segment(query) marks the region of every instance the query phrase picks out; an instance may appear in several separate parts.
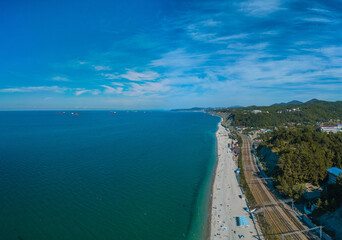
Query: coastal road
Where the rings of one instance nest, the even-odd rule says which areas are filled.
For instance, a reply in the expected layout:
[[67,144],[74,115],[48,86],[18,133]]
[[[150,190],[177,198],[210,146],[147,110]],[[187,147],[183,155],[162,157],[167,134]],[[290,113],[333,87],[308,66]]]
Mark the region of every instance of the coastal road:
[[[256,201],[256,206],[262,207],[264,203],[278,201],[283,199],[278,198],[268,186],[266,180],[260,178],[260,174],[259,170],[256,165],[255,159],[251,151],[251,140],[246,135],[240,134],[243,142],[242,145],[242,159],[244,167],[245,176],[250,188],[253,195]],[[266,220],[273,230],[269,234],[276,239],[281,239],[281,235],[285,233],[307,229],[307,227],[303,225],[296,215],[287,204],[282,204],[282,206],[278,205],[270,206],[266,208]],[[315,239],[307,234],[300,233],[298,234],[292,235],[284,239]]]

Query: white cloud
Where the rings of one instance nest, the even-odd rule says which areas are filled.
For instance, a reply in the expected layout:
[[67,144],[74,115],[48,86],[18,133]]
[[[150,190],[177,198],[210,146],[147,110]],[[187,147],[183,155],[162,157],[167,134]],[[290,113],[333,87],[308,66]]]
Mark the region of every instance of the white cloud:
[[57,81],[69,81],[69,79],[65,77],[57,76],[55,77],[53,77],[52,80]]
[[187,34],[193,39],[197,41],[200,41],[210,43],[225,43],[225,41],[244,38],[248,36],[248,34],[243,33],[227,36],[217,37],[217,33],[215,33],[207,32],[208,28],[204,27],[202,27],[206,25],[202,24],[191,24],[186,27]]
[[107,79],[116,79],[120,78],[120,76],[116,74],[105,73],[107,74],[102,73],[101,75],[105,77]]
[[[214,24],[214,22],[209,22],[205,21],[200,24],[192,24],[188,25],[185,29],[188,35],[193,39],[197,41],[200,41],[207,42],[212,39],[215,38],[216,34],[216,33],[207,32],[208,28],[209,25],[206,24]],[[210,25],[213,26],[215,25]]]
[[96,95],[100,94],[100,90],[96,89],[94,90],[93,90],[90,92],[94,95]]
[[93,68],[97,71],[107,71],[111,70],[111,67],[107,66],[95,65],[93,65]]
[[247,0],[249,1],[242,2],[240,5],[240,10],[248,14],[248,15],[259,16],[264,16],[279,10],[285,9],[280,7],[282,1],[278,0]]
[[168,84],[168,82],[167,81],[164,81],[160,82],[149,82],[140,84],[136,83],[131,83],[131,87],[127,93],[127,95],[131,96],[142,95],[146,95],[155,94],[159,95],[160,93],[164,93],[170,90],[171,88]]
[[202,26],[216,26],[222,23],[223,22],[217,21],[212,20],[214,19],[209,19],[205,21],[200,22],[204,25]]
[[269,31],[262,32],[259,34],[264,35],[276,35],[280,33],[277,31],[271,30]]
[[78,96],[79,96],[85,93],[91,93],[93,95],[97,95],[101,92],[97,89],[90,90],[88,89],[82,89],[78,88],[80,89],[76,89],[75,95]]
[[37,92],[44,91],[59,92],[63,92],[70,89],[62,87],[54,86],[39,86],[37,87],[28,87],[10,88],[0,89],[0,92],[6,93],[23,92]]
[[313,22],[325,23],[329,23],[333,22],[333,21],[327,18],[319,17],[312,17],[310,18],[305,18],[303,19],[304,21]]
[[206,78],[199,78],[198,76],[194,76],[190,74],[189,75],[183,74],[184,75],[172,76],[168,77],[167,79],[169,83],[170,86],[185,85],[190,85],[202,83],[209,80]]
[[155,60],[151,61],[151,66],[156,67],[165,67],[181,69],[183,68],[187,68],[191,67],[192,68],[206,61],[209,55],[207,54],[190,54],[185,51],[185,49],[176,49],[178,50],[171,51],[167,53],[162,55],[162,58]]
[[186,27],[185,29],[188,35],[193,39],[197,41],[203,41],[205,42],[215,37],[216,34],[212,33],[208,33],[203,30],[203,25],[204,27],[206,23],[204,22],[201,23],[203,24],[191,24],[187,26]]
[[205,33],[198,31],[191,31],[193,32],[189,32],[189,34],[192,38],[193,39],[199,41],[207,42],[214,38],[216,35],[217,34],[209,33]]
[[121,74],[117,74],[108,73],[106,74],[102,73],[101,75],[105,77],[107,79],[118,79],[123,78],[132,81],[149,81],[157,79],[160,75],[157,72],[151,71],[136,72],[136,71],[130,69],[125,72],[127,73]]
[[249,35],[248,34],[242,33],[243,34],[239,34],[227,36],[219,37],[212,39],[209,40],[209,42],[220,43],[226,43],[226,41],[236,39],[240,39],[245,38]]
[[90,93],[94,95],[98,95],[100,92],[100,91],[96,89],[88,90],[90,89],[78,88],[69,88],[54,86],[40,86],[36,87],[26,87],[10,88],[0,89],[0,93],[20,93],[39,92],[48,92],[63,93],[67,91],[75,91],[75,95],[78,96],[79,96],[85,93]]
[[90,90],[79,90],[77,91],[76,91],[75,95],[78,96],[84,93],[90,92]]
[[118,86],[124,86],[124,84],[117,82],[112,82],[111,85]]
[[120,87],[114,88],[106,85],[102,85],[100,86],[105,88],[105,91],[104,92],[108,94],[118,94],[122,93],[123,89],[124,88]]
[[[333,79],[333,82],[342,82],[341,76],[342,72],[342,68],[338,67],[337,63],[335,68],[334,65],[335,57],[323,60],[324,58],[317,57],[310,55],[294,56],[290,56],[284,59],[276,59],[269,57],[260,51],[259,53],[250,53],[243,57],[242,56],[235,62],[230,64],[225,67],[217,67],[210,70],[214,75],[223,77],[227,83],[226,90],[233,85],[243,89],[253,89],[258,86],[281,89],[291,88],[291,86],[295,89],[305,89],[306,84],[312,84],[309,86],[316,86],[317,82],[329,84],[328,80],[321,80],[324,79]],[[207,81],[205,87],[214,89],[216,91],[220,91],[220,84],[216,81]]]
[[124,74],[119,75],[123,78],[133,81],[140,81],[149,80],[153,80],[157,79],[160,75],[156,72],[150,71],[138,72],[131,70],[129,70]]
[[309,8],[307,9],[315,12],[316,12],[325,14],[330,13],[332,12],[326,9],[318,8]]

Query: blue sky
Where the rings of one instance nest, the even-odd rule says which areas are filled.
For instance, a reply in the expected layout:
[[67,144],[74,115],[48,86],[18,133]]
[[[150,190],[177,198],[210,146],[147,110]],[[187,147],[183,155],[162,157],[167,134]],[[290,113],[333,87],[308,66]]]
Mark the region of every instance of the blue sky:
[[0,2],[0,109],[167,109],[199,106],[212,107],[239,105],[264,105],[296,99],[304,101],[314,98],[329,100],[342,100],[342,1],[303,1],[257,0],[235,1],[184,1],[158,0],[94,1],[90,0],[46,1],[19,1],[13,0]]

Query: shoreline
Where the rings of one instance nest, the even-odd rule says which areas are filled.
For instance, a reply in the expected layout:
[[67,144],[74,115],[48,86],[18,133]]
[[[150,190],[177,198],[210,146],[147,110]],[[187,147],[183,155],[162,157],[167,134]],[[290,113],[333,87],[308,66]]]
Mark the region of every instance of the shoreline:
[[[248,211],[247,203],[243,196],[243,194],[234,171],[238,168],[237,162],[233,160],[233,153],[228,147],[228,143],[230,143],[234,140],[228,137],[229,130],[227,130],[221,124],[223,120],[222,118],[218,125],[218,129],[215,134],[216,136],[216,159],[214,175],[211,186],[210,203],[210,209],[208,225],[209,226],[207,239],[211,240],[228,239],[251,239],[258,235],[252,220]],[[238,226],[237,221],[237,217],[245,217],[248,223],[247,227]]]
[[209,209],[209,215],[207,231],[205,239],[210,240],[211,232],[212,215],[213,199],[213,192],[215,179],[218,165],[218,140],[217,136],[219,129],[219,128],[223,121],[223,119],[224,118],[220,117],[221,120],[220,121],[218,124],[218,128],[216,132],[215,131],[216,145],[216,159],[214,169],[215,169],[213,173],[213,178],[211,182],[210,192]]

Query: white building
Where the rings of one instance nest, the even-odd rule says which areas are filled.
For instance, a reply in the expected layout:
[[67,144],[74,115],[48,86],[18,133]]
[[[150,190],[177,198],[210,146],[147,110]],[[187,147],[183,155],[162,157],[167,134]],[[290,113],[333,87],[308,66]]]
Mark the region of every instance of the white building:
[[253,114],[257,114],[263,112],[260,110],[253,110],[252,112]]
[[337,124],[333,125],[329,125],[321,126],[320,125],[319,130],[326,132],[331,132],[335,133],[342,130],[342,124]]

